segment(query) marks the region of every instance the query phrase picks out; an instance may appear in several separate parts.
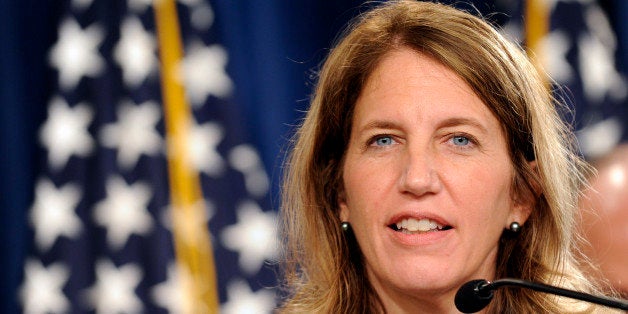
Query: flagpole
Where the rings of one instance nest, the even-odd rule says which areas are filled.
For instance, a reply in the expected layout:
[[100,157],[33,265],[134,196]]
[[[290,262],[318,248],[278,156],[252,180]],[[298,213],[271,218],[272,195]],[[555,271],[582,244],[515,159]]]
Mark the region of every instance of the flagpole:
[[187,294],[190,313],[218,313],[219,307],[215,269],[212,248],[206,222],[207,221],[198,173],[189,162],[188,140],[192,114],[185,97],[184,87],[178,74],[178,65],[182,59],[183,53],[175,2],[171,0],[154,1],[154,6],[160,53],[162,91],[166,125],[169,177],[172,209],[173,229],[177,263],[185,274],[179,277],[184,288],[190,289]]
[[545,54],[542,50],[542,40],[548,33],[550,28],[549,9],[549,0],[525,0],[525,20],[524,24],[525,30],[525,34],[526,50],[529,56],[535,64],[538,69],[541,69],[544,62]]

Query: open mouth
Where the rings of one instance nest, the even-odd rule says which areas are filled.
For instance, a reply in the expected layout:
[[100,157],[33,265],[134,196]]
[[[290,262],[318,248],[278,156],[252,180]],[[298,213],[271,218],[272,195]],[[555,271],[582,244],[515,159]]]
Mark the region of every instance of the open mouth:
[[400,232],[407,234],[416,234],[429,232],[433,232],[444,231],[452,229],[452,227],[448,225],[442,225],[435,221],[426,218],[420,219],[410,218],[405,218],[388,226],[395,231]]

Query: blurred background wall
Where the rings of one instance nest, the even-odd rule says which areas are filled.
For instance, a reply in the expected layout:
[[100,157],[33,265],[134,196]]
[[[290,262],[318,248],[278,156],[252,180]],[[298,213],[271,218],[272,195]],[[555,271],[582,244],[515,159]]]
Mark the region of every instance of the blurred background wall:
[[[0,293],[0,312],[183,312],[185,273],[178,268],[173,242],[165,131],[161,89],[157,32],[151,0],[1,0],[0,5]],[[198,172],[205,201],[200,207],[208,220],[198,224],[210,227],[221,308],[224,313],[270,312],[276,301],[276,212],[278,208],[282,163],[292,133],[307,107],[319,64],[348,20],[369,8],[360,1],[228,1],[178,0],[180,32],[185,54],[176,73],[186,88],[186,97],[193,120],[189,130],[190,163]],[[583,154],[591,160],[600,158],[627,139],[628,2],[621,0],[547,0],[549,29],[541,44],[546,69],[558,84],[567,87],[561,92],[576,113],[564,117],[574,123]],[[446,1],[488,18],[510,37],[524,43],[524,0]]]

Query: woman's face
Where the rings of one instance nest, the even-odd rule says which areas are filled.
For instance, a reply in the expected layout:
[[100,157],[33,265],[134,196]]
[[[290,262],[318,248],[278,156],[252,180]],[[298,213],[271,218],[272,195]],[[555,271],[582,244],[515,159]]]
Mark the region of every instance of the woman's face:
[[500,236],[512,221],[524,222],[529,210],[522,204],[515,204],[511,192],[514,171],[510,160],[505,137],[498,120],[465,82],[453,72],[434,60],[404,47],[387,54],[369,77],[355,105],[351,135],[343,167],[344,188],[339,199],[341,220],[350,222],[365,259],[369,279],[385,304],[390,299],[397,303],[421,299],[439,302],[440,298],[451,299],[460,285],[469,280],[481,278],[493,279]]

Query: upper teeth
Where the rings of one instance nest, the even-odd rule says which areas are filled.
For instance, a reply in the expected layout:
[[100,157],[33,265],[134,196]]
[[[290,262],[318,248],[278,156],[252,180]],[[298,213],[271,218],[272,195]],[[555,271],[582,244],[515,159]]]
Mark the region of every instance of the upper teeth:
[[439,229],[443,229],[443,226],[429,219],[420,219],[420,220],[412,218],[406,218],[396,223],[397,230],[406,230],[412,232],[418,231],[422,232]]

